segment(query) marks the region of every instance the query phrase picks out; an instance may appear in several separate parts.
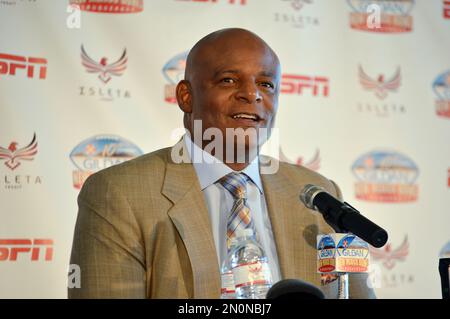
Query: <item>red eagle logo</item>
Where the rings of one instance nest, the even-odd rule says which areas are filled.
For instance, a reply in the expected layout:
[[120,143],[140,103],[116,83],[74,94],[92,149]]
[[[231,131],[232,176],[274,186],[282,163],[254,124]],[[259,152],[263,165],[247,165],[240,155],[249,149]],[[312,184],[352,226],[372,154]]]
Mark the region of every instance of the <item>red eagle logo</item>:
[[33,156],[37,154],[37,147],[36,134],[34,133],[32,141],[26,146],[22,148],[17,148],[18,143],[14,141],[11,142],[8,148],[4,148],[0,146],[0,160],[6,160],[5,165],[12,170],[16,169],[20,164],[20,160],[29,160],[27,161],[33,160]]
[[105,84],[111,80],[111,76],[121,76],[124,72],[126,70],[128,57],[127,57],[125,47],[121,57],[114,63],[108,64],[108,60],[106,57],[102,57],[98,63],[96,61],[89,57],[82,44],[81,48],[81,52],[82,64],[86,69],[87,73],[99,73],[98,78]]
[[314,155],[310,160],[306,162],[303,157],[298,157],[296,162],[292,161],[285,155],[280,146],[279,153],[279,157],[280,161],[306,167],[307,168],[312,170],[317,171],[320,169],[320,163],[321,161],[320,156],[320,152],[317,148]]
[[404,261],[407,256],[408,256],[409,252],[409,245],[407,235],[401,245],[397,248],[393,250],[390,243],[386,244],[383,248],[375,248],[369,245],[370,255],[371,258],[382,261],[384,266],[388,269],[392,269],[398,261]]
[[291,3],[292,7],[296,10],[301,10],[305,3],[306,4],[311,4],[312,2],[312,0],[289,0],[287,1],[291,1]]
[[360,83],[366,90],[373,91],[378,98],[382,99],[386,98],[389,91],[393,92],[397,90],[401,83],[401,78],[400,67],[397,68],[396,72],[390,79],[386,80],[383,74],[380,74],[376,80],[367,75],[361,66],[359,66],[359,79]]

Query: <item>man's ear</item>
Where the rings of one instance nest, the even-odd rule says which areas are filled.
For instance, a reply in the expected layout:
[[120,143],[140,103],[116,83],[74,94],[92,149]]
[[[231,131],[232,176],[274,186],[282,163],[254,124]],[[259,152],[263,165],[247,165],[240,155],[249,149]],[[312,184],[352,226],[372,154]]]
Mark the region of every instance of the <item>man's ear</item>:
[[176,96],[178,104],[181,110],[185,113],[191,113],[192,111],[192,92],[190,83],[186,80],[181,80],[178,84],[176,88]]

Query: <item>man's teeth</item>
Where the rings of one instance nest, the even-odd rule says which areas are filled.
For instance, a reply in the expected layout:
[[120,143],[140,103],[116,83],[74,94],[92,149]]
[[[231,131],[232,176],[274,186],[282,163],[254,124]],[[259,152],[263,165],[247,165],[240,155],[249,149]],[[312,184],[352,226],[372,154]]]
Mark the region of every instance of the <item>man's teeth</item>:
[[257,120],[257,116],[256,115],[242,114],[238,114],[233,116],[234,119],[242,118],[247,119]]

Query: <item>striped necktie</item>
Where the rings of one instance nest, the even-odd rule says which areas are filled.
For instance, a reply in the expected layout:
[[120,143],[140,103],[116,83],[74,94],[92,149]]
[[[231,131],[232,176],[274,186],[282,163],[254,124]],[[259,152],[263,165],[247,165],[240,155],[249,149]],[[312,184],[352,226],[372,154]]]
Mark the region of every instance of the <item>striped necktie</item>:
[[247,205],[247,200],[246,185],[250,179],[246,174],[232,172],[221,178],[218,182],[226,189],[230,192],[235,200],[230,214],[228,215],[227,224],[227,250],[229,250],[231,245],[231,239],[239,235],[243,235],[245,229],[252,229],[255,237],[258,239],[255,226],[252,218],[250,209]]

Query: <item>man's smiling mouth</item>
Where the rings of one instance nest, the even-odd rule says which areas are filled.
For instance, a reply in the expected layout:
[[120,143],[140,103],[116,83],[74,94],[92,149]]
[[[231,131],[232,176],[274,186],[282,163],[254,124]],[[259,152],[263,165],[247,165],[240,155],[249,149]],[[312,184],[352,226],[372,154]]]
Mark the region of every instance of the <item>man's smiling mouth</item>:
[[247,113],[237,113],[233,115],[232,114],[232,118],[238,120],[250,120],[256,122],[258,122],[262,119],[257,114]]

